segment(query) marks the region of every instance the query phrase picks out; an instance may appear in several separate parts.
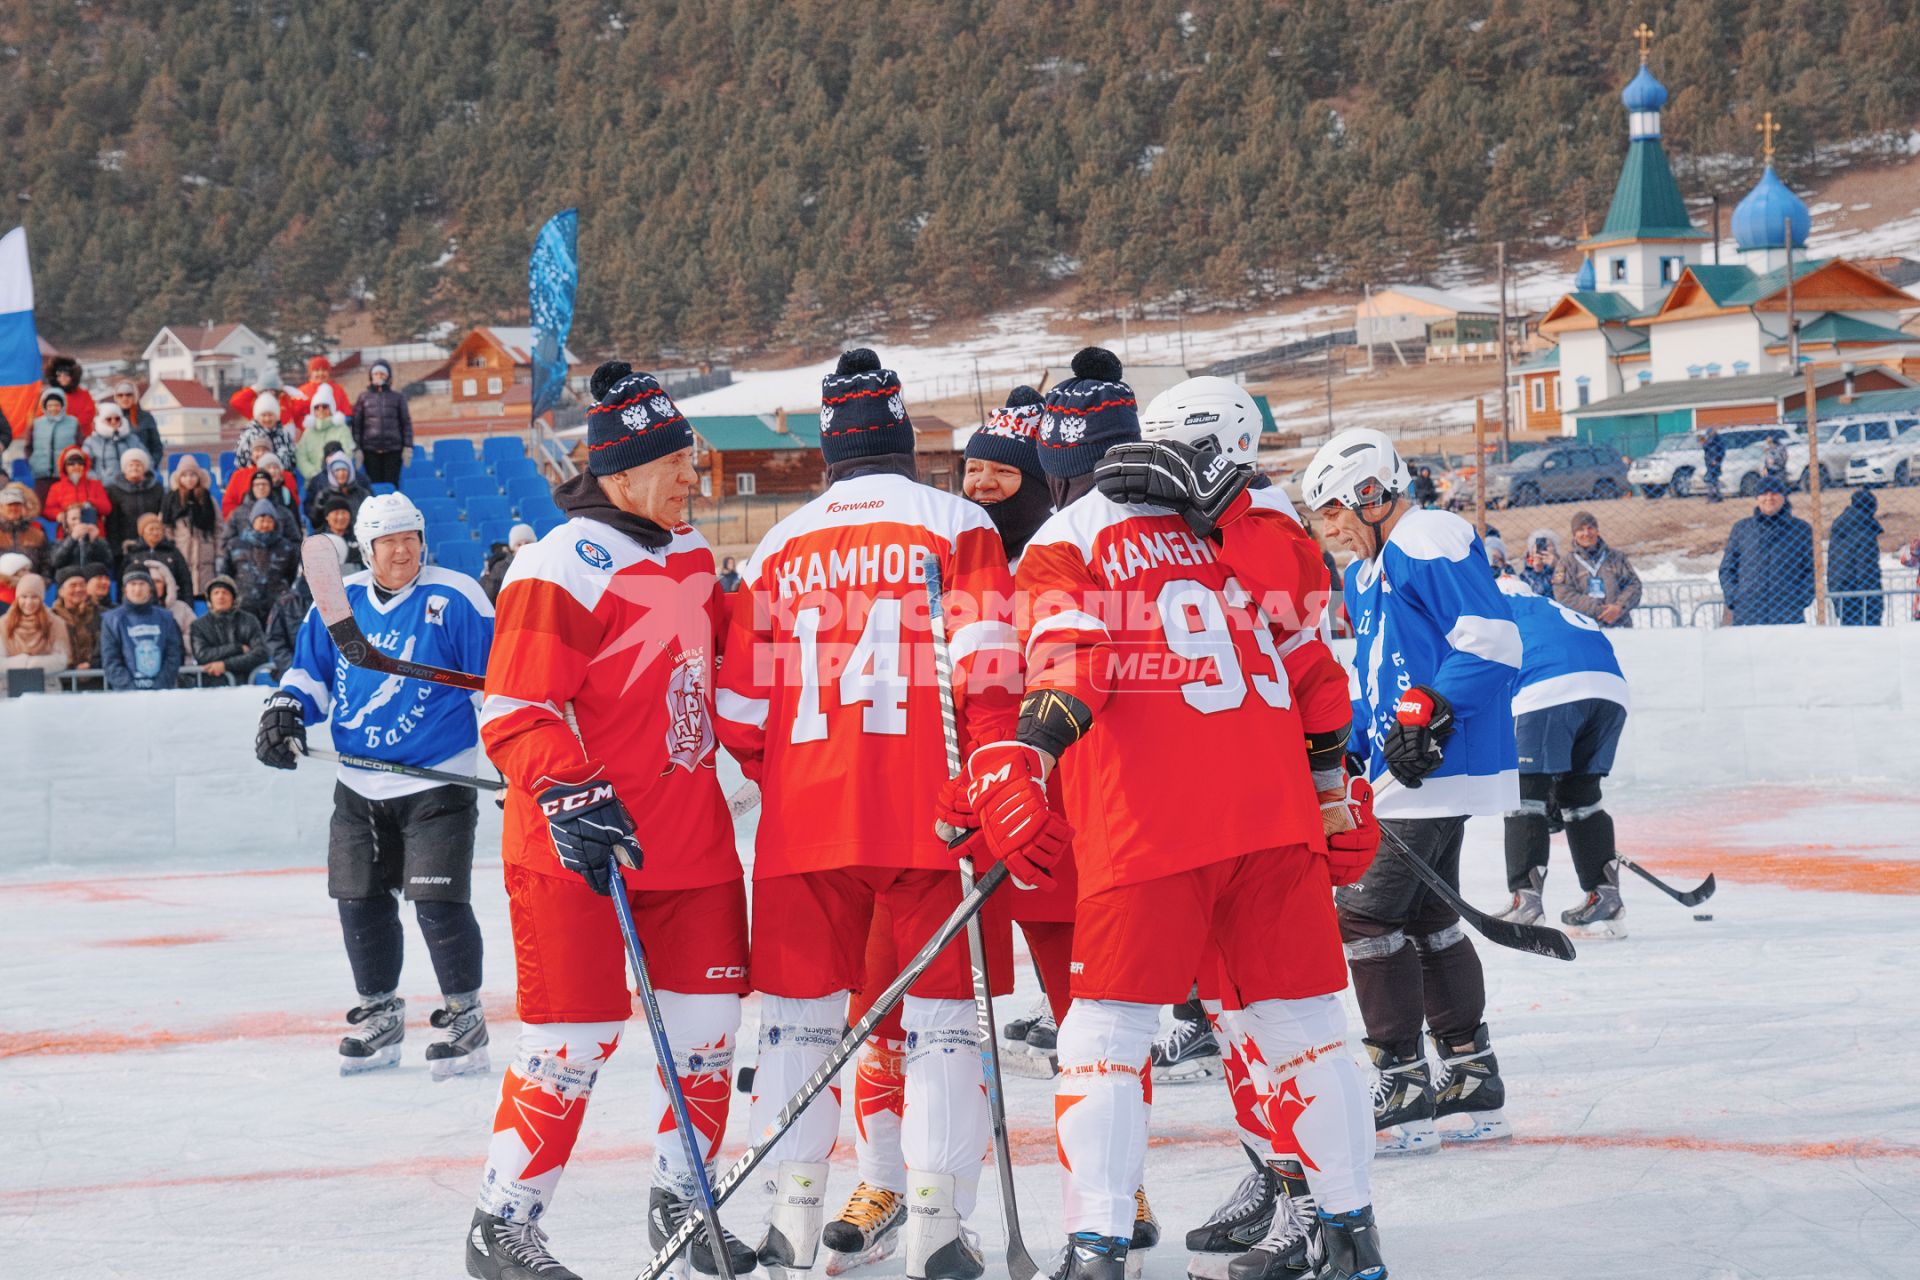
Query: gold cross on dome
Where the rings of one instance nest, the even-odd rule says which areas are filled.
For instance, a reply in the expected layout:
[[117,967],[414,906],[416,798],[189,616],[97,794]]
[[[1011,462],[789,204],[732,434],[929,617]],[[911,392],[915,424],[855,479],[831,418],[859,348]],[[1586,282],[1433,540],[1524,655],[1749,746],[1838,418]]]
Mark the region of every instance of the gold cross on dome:
[[1766,165],[1772,165],[1775,154],[1775,137],[1783,126],[1775,121],[1770,110],[1763,113],[1763,121],[1755,126],[1756,131],[1763,136],[1763,152]]
[[1640,47],[1640,59],[1643,64],[1648,60],[1651,44],[1655,33],[1643,20],[1632,33],[1639,43]]

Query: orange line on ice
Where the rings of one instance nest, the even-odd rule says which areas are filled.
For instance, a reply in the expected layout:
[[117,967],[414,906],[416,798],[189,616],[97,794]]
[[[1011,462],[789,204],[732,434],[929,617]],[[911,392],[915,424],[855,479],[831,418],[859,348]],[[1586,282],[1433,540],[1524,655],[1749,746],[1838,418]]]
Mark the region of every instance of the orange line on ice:
[[1510,1145],[1537,1146],[1564,1146],[1698,1152],[1712,1154],[1740,1154],[1792,1160],[1867,1159],[1920,1159],[1920,1147],[1892,1144],[1869,1139],[1846,1139],[1824,1142],[1759,1142],[1677,1135],[1625,1133],[1586,1135],[1516,1135]]
[[110,879],[74,879],[0,884],[7,892],[31,892],[79,898],[84,901],[127,901],[146,900],[148,895],[132,890],[129,885],[214,879],[275,877],[325,874],[325,867],[295,867],[291,868],[246,869],[200,872],[189,872],[136,876],[115,875]]
[[201,933],[171,934],[119,939],[98,940],[94,945],[108,947],[160,948],[204,944],[225,940],[223,934],[209,932]]
[[[1730,880],[1752,883],[1770,883],[1803,890],[1902,896],[1920,895],[1920,861],[1859,858],[1831,845],[1796,845],[1764,851],[1713,847],[1664,848],[1643,843],[1627,849],[1635,861],[1672,883],[1676,876],[1704,877],[1709,872]],[[1859,846],[1863,848],[1885,848],[1890,846]]]

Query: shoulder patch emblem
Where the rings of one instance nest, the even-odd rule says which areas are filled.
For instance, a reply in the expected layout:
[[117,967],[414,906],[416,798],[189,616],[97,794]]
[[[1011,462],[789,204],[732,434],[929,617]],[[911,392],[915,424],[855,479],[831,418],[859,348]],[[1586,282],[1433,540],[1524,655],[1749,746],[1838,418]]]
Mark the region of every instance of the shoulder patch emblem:
[[596,569],[604,570],[611,567],[613,559],[610,553],[604,548],[589,540],[583,539],[576,542],[576,552],[585,563]]

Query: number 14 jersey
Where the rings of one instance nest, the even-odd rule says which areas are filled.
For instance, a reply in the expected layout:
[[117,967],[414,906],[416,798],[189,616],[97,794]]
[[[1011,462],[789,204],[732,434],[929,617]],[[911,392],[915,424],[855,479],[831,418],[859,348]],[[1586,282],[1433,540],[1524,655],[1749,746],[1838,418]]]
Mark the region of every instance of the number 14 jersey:
[[1095,489],[1052,516],[1026,547],[1017,573],[1027,690],[1053,688],[1072,693],[1095,712],[1091,729],[1064,754],[1059,767],[1083,899],[1108,887],[1151,880],[1259,850],[1297,844],[1324,850],[1318,803],[1306,761],[1302,729],[1275,640],[1255,601],[1288,606],[1327,586],[1323,567],[1304,563],[1288,534],[1269,521],[1245,515],[1258,495],[1241,500],[1241,517],[1223,525],[1215,539],[1196,538],[1179,516],[1155,506],[1117,504]]

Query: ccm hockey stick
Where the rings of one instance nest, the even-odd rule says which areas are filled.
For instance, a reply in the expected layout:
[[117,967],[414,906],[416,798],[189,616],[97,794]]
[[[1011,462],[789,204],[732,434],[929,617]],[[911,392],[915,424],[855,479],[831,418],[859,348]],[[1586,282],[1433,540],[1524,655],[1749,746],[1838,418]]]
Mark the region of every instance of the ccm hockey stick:
[[[329,539],[318,535],[306,539],[302,547],[302,565],[323,623],[347,663],[392,675],[474,691],[484,690],[484,676],[400,659],[383,653],[369,642],[354,616],[345,588],[337,553]],[[749,780],[728,797],[730,815],[737,818],[752,810],[760,801],[760,788]],[[358,767],[417,773],[421,771],[352,758],[343,761]],[[442,780],[472,786],[476,780],[425,773]]]
[[320,748],[306,747],[302,753],[311,758],[335,762],[356,768],[383,772],[472,788],[478,790],[496,791],[505,790],[507,785],[504,780],[470,776],[336,752]]
[[1692,907],[1712,896],[1716,889],[1715,877],[1711,874],[1697,887],[1690,891],[1680,891],[1667,884],[1625,856],[1617,853],[1615,857],[1617,861],[1684,906]]
[[[895,1007],[935,958],[964,931],[988,898],[1009,877],[1005,864],[997,863],[990,868],[892,982],[879,995],[864,1015],[849,1029],[821,1065],[784,1106],[761,1139],[748,1149],[713,1185],[716,1204],[722,1204],[742,1185],[812,1101],[831,1084],[843,1067],[857,1053],[876,1025]],[[690,1217],[665,1240],[635,1280],[657,1280],[703,1227]]]
[[[1033,1280],[1039,1269],[1024,1244],[1019,1221],[992,998],[982,926],[977,915],[968,920],[967,931],[980,1051],[1007,1240],[1006,1263],[1013,1280]],[[923,559],[943,735],[949,778],[958,777],[962,768],[952,676],[952,664],[944,620],[940,566],[936,554],[929,552]],[[958,860],[963,894],[972,891],[976,873],[972,857],[963,853]],[[949,842],[957,847],[969,833],[955,833]]]

